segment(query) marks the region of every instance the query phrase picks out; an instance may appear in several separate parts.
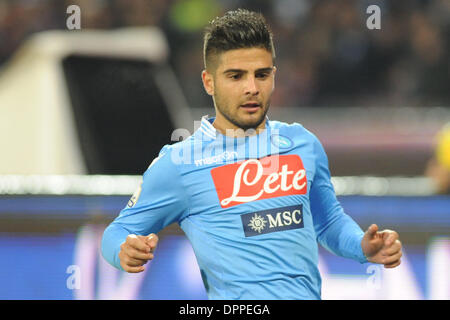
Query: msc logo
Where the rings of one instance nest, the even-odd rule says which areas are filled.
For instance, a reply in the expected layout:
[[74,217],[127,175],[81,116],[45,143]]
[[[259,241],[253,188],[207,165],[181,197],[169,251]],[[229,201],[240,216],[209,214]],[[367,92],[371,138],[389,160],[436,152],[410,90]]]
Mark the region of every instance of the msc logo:
[[290,206],[251,213],[241,215],[245,236],[248,237],[269,233],[294,229],[302,228],[304,227],[303,218],[302,205]]

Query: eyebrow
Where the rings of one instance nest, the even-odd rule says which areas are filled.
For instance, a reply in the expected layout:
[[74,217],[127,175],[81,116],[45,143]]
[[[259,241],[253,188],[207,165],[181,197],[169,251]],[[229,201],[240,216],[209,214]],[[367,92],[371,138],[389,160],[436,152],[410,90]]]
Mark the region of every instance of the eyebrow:
[[[229,73],[244,73],[248,72],[246,70],[238,69],[228,69],[223,72],[224,74]],[[264,68],[261,68],[256,70],[255,73],[260,72],[271,72],[273,69],[273,67],[268,67]]]

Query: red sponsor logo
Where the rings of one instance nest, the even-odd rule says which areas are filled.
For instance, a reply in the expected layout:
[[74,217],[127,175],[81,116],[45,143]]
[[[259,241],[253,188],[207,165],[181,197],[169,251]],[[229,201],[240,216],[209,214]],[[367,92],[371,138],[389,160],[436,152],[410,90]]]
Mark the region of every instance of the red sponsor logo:
[[211,169],[211,173],[220,202],[221,207],[226,208],[240,204],[258,200],[283,196],[307,193],[307,182],[306,173],[301,158],[297,155],[278,155],[274,156],[270,156],[260,159],[251,159]]

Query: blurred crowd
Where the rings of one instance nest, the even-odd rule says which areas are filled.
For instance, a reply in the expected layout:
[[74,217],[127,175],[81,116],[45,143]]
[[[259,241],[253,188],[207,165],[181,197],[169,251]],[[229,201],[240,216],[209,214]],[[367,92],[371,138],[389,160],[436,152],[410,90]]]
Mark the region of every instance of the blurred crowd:
[[[179,79],[188,101],[192,107],[211,107],[211,99],[203,90],[200,79],[200,73],[203,67],[202,52],[202,30],[207,22],[226,11],[240,7],[262,12],[273,30],[277,56],[276,63],[278,71],[272,105],[276,107],[331,106],[450,106],[450,0],[407,0],[385,1],[371,0],[135,0],[0,0],[0,68],[31,33],[51,29],[66,29],[67,10],[68,5],[75,4],[81,8],[81,29],[110,29],[132,26],[159,26],[167,35],[171,51],[170,62]],[[368,6],[375,4],[381,8],[381,30],[369,30],[365,24],[370,14],[365,11]]]

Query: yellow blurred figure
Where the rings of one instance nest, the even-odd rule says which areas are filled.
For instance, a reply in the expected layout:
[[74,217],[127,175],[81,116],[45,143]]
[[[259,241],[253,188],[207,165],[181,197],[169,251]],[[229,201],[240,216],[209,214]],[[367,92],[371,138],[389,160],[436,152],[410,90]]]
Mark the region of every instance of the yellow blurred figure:
[[449,123],[439,132],[438,137],[438,142],[436,152],[436,157],[439,164],[440,164],[449,170],[450,170],[450,123]]
[[450,123],[447,123],[440,131],[437,135],[436,143],[436,147],[434,155],[428,163],[426,170],[425,175],[432,179],[435,183],[437,189],[436,191],[441,194],[450,193]]

